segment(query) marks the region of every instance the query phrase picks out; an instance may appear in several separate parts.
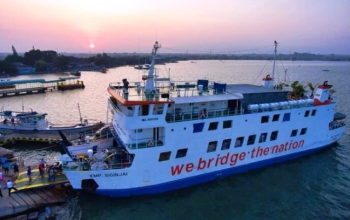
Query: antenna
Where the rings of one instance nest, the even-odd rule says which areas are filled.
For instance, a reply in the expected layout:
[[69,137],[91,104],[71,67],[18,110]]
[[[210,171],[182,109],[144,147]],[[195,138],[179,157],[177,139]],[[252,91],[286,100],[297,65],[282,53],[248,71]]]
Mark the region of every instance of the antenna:
[[275,46],[274,55],[273,71],[272,74],[272,84],[271,82],[270,86],[273,87],[274,81],[275,67],[276,56],[278,43],[276,42],[278,41],[274,41]]

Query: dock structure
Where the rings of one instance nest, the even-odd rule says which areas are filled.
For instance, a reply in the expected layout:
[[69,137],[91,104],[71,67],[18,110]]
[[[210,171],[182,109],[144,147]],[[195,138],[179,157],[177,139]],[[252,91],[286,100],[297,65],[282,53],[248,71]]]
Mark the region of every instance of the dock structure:
[[[19,133],[15,133],[5,134],[0,136],[0,144],[6,145],[7,144],[12,144],[16,142],[17,141],[40,142],[45,142],[50,144],[54,144],[60,141],[61,141],[61,137],[58,132],[56,133],[48,133],[28,132],[17,132]],[[78,139],[80,136],[82,132],[73,132],[71,133],[65,133],[66,137],[70,140]],[[92,134],[92,132],[85,132],[83,133],[87,135]]]
[[32,181],[29,181],[27,174],[27,172],[25,171],[20,172],[16,180],[15,179],[16,188],[20,191],[31,189],[38,189],[56,186],[57,185],[61,185],[65,184],[69,182],[66,176],[65,176],[63,172],[59,172],[54,175],[54,181],[49,181],[47,173],[42,177],[40,176],[39,171],[36,167],[35,169],[32,169]]
[[80,80],[80,77],[76,76],[71,76],[67,77],[62,77],[56,80],[35,79],[29,80],[4,81],[0,82],[0,97],[8,97],[20,95],[31,94],[45,93],[46,91],[50,91],[61,90],[61,91],[81,88],[85,88],[84,82]]
[[33,133],[14,133],[2,135],[0,139],[0,144],[9,144],[14,143],[17,141],[28,141],[39,142],[56,143],[61,140],[61,139],[57,131],[57,134],[43,134],[37,133],[31,132]]
[[[39,169],[32,169],[32,180],[30,183],[26,171],[26,167],[22,166],[18,175],[11,174],[4,177],[3,181],[0,181],[3,196],[0,200],[0,219],[10,219],[14,216],[16,220],[20,217],[24,219],[29,219],[30,212],[41,210],[48,206],[61,204],[66,202],[65,187],[63,187],[69,183],[63,172],[56,173],[54,181],[49,181],[47,172],[42,178],[39,174]],[[18,191],[12,190],[10,196],[6,187],[6,183],[9,179],[14,181],[15,187]]]
[[0,219],[8,219],[15,216],[23,215],[27,213],[40,210],[45,208],[46,206],[62,204],[66,202],[65,194],[63,188],[57,187],[58,188],[38,189],[33,189],[24,191],[16,192],[11,193],[11,196],[8,196],[8,189],[2,189],[3,197],[4,198],[0,198],[1,202],[0,203]]

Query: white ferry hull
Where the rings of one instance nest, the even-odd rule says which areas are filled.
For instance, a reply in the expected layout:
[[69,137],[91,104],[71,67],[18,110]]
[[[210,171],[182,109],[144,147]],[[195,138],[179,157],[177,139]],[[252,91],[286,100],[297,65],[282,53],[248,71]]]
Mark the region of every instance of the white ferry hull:
[[[112,113],[111,130],[118,147],[106,153],[93,155],[80,160],[68,161],[62,165],[66,175],[75,190],[85,190],[106,196],[121,197],[160,193],[207,182],[227,176],[263,167],[308,155],[325,148],[333,146],[343,135],[345,128],[345,115],[335,111],[336,107],[330,95],[332,86],[326,81],[322,85],[318,85],[313,99],[305,96],[302,91],[294,90],[290,92],[282,90],[282,85],[273,85],[273,77],[263,78],[263,86],[244,84],[226,84],[200,79],[194,82],[171,81],[167,78],[158,78],[154,73],[156,54],[160,46],[156,41],[152,51],[152,63],[148,75],[143,76],[144,83],[135,82],[132,89],[126,79],[122,79],[123,85],[111,84],[107,90],[111,96],[108,100],[108,113]],[[293,83],[293,88],[305,88],[297,81]],[[278,45],[275,41],[275,53]]]
[[[212,181],[219,178],[242,173],[252,170],[269,166],[273,164],[281,163],[309,155],[313,154],[318,151],[331,147],[336,146],[338,141],[341,137],[344,131],[344,127],[332,130],[332,141],[326,142],[318,146],[308,146],[298,151],[298,148],[294,153],[292,149],[289,153],[280,156],[253,162],[249,162],[245,164],[224,168],[224,169],[207,172],[198,173],[188,177],[171,180],[164,178],[164,181],[153,184],[150,179],[146,180],[144,175],[137,170],[132,168],[128,168],[115,170],[81,171],[75,171],[65,172],[70,182],[74,189],[81,190],[82,188],[82,179],[94,179],[99,186],[96,190],[92,191],[96,194],[112,197],[125,197],[141,195],[164,193],[165,192],[184,188]],[[158,175],[154,176],[155,171],[151,176],[157,179],[165,175],[163,171],[158,171]],[[231,152],[229,156],[233,155],[235,152]],[[168,173],[170,173],[171,168],[169,167]],[[208,161],[208,159],[202,159]]]

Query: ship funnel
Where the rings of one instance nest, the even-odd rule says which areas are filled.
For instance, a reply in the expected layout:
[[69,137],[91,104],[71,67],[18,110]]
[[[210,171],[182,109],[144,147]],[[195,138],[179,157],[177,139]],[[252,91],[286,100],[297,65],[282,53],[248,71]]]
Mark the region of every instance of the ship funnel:
[[325,81],[323,84],[318,86],[316,92],[314,96],[314,104],[317,105],[325,105],[330,103],[330,90],[332,87],[332,85],[328,85],[328,81]]

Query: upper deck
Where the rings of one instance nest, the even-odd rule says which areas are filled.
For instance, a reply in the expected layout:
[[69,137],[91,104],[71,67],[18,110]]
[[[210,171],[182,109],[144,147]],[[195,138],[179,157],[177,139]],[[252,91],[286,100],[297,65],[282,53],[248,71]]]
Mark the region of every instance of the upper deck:
[[143,82],[135,82],[128,86],[126,93],[125,88],[118,83],[111,83],[108,89],[109,94],[122,105],[125,106],[146,105],[155,104],[163,104],[167,103],[172,104],[177,104],[202,103],[229,100],[240,100],[244,99],[243,108],[247,108],[248,105],[255,104],[278,102],[287,101],[287,91],[248,84],[222,84],[205,80],[199,80],[196,82],[188,82],[180,81],[174,82],[166,81],[168,82],[161,81],[160,83],[156,81],[155,92],[148,94],[144,93],[145,83]]

